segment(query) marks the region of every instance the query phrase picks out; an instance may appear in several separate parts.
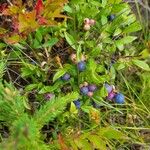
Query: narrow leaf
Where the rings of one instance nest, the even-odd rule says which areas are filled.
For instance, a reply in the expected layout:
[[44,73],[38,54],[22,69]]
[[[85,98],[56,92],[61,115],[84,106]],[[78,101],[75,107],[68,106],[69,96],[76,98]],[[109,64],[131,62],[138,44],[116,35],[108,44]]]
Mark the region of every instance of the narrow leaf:
[[144,70],[149,71],[150,71],[150,67],[149,66],[146,62],[139,60],[132,60],[133,64],[139,67]]
[[64,69],[59,69],[56,73],[53,78],[53,82],[54,82],[66,73],[66,70]]
[[73,39],[73,35],[72,37],[69,33],[65,32],[64,34],[67,41],[70,46],[74,49],[76,49],[75,42],[76,44],[74,37]]
[[57,43],[58,41],[58,39],[57,38],[53,38],[42,45],[44,46],[42,47],[51,47]]

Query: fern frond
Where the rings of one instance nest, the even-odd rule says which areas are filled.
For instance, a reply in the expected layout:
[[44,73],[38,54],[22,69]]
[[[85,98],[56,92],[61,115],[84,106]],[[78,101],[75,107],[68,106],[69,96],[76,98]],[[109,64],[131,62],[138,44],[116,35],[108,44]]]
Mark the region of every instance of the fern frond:
[[68,103],[72,102],[73,100],[78,99],[78,95],[79,96],[77,92],[73,92],[73,93],[67,95],[63,97],[60,97],[53,99],[45,104],[43,107],[41,107],[39,111],[35,114],[34,118],[38,125],[39,125],[39,130],[42,126],[43,128],[43,125],[50,121],[51,121],[55,118],[61,113],[62,113]]
[[6,68],[6,61],[5,63],[2,59],[0,62],[0,80],[1,80],[5,72]]
[[29,118],[27,114],[23,114],[19,119],[14,121],[11,128],[10,127],[11,135],[7,140],[0,145],[0,148],[4,149],[15,150],[13,149],[22,150],[48,150],[48,147],[44,142],[40,140],[40,133],[37,127],[37,125],[35,121],[31,118]]
[[16,120],[17,119],[24,114],[25,107],[24,104],[24,97],[20,95],[19,91],[17,89],[16,90],[12,84],[5,83],[5,84],[4,86],[1,82],[0,85],[0,121],[4,121],[8,123],[9,124],[10,124]]

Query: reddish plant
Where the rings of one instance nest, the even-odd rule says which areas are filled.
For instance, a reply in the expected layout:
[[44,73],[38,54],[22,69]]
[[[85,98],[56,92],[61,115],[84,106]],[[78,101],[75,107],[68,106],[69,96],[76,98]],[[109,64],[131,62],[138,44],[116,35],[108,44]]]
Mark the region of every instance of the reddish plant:
[[30,33],[34,31],[41,26],[45,25],[46,26],[53,26],[57,25],[57,21],[55,21],[55,18],[66,18],[68,17],[62,14],[61,14],[64,4],[68,2],[67,0],[62,0],[58,2],[57,3],[57,0],[50,1],[52,0],[46,0],[43,4],[43,1],[41,0],[37,0],[37,2],[34,7],[33,5],[33,10],[28,10],[21,0],[13,2],[13,5],[9,6],[5,3],[0,6],[0,12],[1,12],[3,17],[7,18],[8,17],[10,18],[11,26],[10,24],[7,28],[4,24],[0,28],[0,35],[3,40],[8,43],[11,44],[19,42],[20,40],[26,38],[29,34]]

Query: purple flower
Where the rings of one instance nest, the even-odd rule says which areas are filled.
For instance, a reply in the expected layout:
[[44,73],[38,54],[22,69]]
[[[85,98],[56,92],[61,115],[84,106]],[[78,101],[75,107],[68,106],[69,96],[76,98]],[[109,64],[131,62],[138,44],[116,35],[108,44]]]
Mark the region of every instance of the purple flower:
[[90,92],[94,92],[97,88],[96,85],[92,84],[93,85],[89,85],[88,88]]
[[52,99],[55,95],[51,93],[47,93],[46,95],[45,93],[45,99],[48,100]]
[[80,71],[84,71],[86,68],[86,63],[83,61],[79,61],[81,62],[78,62],[77,66],[79,70]]
[[110,92],[112,92],[113,88],[113,86],[106,83],[105,85],[104,85],[109,95]]
[[70,79],[70,74],[66,73],[62,76],[62,80],[67,81]]
[[88,87],[83,86],[83,87],[80,88],[81,93],[85,95],[87,95],[89,91]]
[[108,100],[112,100],[115,96],[116,94],[114,92],[110,92],[107,97]]

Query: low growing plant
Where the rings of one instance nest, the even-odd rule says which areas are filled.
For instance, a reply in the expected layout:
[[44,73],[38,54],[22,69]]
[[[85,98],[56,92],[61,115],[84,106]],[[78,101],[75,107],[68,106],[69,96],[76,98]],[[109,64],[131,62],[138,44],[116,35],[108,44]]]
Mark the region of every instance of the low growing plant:
[[137,52],[133,42],[138,40],[135,33],[141,29],[140,23],[136,20],[136,16],[133,14],[129,5],[121,0],[70,0],[69,2],[65,0],[39,0],[31,5],[24,3],[20,0],[16,2],[13,1],[12,5],[6,4],[2,4],[2,14],[5,23],[7,17],[11,17],[10,21],[12,30],[3,24],[0,30],[1,41],[0,45],[1,51],[0,55],[1,59],[0,66],[1,70],[0,77],[0,119],[1,149],[34,150],[63,149],[61,150],[78,149],[99,149],[101,150],[125,148],[130,149],[135,143],[139,143],[143,146],[146,142],[144,137],[139,138],[133,133],[137,134],[148,126],[148,121],[143,119],[150,112],[140,98],[141,107],[136,101],[137,97],[131,89],[130,83],[127,81],[126,76],[134,68],[142,69],[144,73],[141,77],[141,82],[145,84],[147,80],[145,73],[150,71],[147,59],[142,59],[141,55]]

